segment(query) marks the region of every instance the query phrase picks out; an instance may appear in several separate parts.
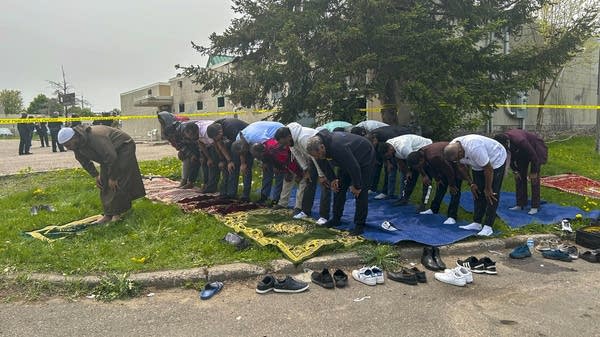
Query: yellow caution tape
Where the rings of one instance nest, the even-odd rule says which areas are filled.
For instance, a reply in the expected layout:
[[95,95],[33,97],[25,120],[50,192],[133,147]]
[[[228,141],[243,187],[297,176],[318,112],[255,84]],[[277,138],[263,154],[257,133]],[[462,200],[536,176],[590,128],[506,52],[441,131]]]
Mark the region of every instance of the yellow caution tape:
[[[116,116],[102,117],[98,116],[80,117],[72,117],[68,118],[64,117],[52,118],[47,117],[41,118],[29,118],[25,119],[19,118],[14,118],[0,119],[0,124],[34,123],[49,122],[58,122],[87,121],[110,120],[125,120],[148,119],[152,119],[157,118],[157,115],[135,115],[123,116]],[[564,109],[599,110],[600,110],[600,105],[550,105],[528,104],[498,104],[497,107],[528,108]],[[250,113],[254,114],[271,113],[278,110],[265,110],[240,111],[236,112],[232,111],[222,112],[191,113],[189,114],[176,114],[177,116],[188,117],[203,117],[246,114]],[[383,105],[378,107],[358,109],[362,112],[380,112],[383,108],[393,106],[391,105]]]

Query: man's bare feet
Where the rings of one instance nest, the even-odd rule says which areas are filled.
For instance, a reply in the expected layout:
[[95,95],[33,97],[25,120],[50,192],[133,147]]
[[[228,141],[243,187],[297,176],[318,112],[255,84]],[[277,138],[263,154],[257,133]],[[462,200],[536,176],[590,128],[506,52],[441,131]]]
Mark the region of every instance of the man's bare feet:
[[93,224],[103,224],[108,222],[112,220],[113,216],[108,215],[104,215],[103,217],[93,222]]

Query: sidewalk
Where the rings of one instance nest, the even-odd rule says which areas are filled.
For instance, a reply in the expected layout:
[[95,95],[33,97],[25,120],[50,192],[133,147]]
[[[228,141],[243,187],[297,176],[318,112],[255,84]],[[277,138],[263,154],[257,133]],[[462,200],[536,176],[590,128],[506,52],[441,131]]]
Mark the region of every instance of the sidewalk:
[[[319,270],[326,267],[349,268],[361,266],[361,259],[355,252],[314,257],[296,265],[287,260],[280,259],[272,261],[267,268],[261,266],[245,263],[237,263],[207,267],[188,269],[138,273],[130,275],[129,279],[138,282],[143,286],[161,289],[180,287],[190,282],[237,281],[255,279],[268,273],[281,274],[294,274],[301,273],[306,269]],[[524,236],[518,236],[502,239],[487,239],[453,244],[440,247],[442,257],[451,255],[456,256],[487,255],[493,257],[495,253],[502,250],[511,249],[526,242],[528,237],[532,237],[537,242],[544,239],[557,238],[551,234],[533,234]],[[74,282],[82,283],[90,287],[96,286],[101,278],[97,276],[66,276],[55,274],[48,274],[34,273],[28,276],[32,280],[43,281],[59,285]],[[422,252],[422,246],[401,248],[400,253],[402,258],[411,262],[419,263]],[[6,277],[15,279],[18,275],[9,275]]]

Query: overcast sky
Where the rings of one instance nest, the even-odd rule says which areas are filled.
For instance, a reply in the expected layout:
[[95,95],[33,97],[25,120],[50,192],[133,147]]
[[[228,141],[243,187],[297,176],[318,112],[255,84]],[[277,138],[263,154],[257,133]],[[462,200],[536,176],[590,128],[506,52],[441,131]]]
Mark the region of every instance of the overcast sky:
[[93,111],[107,111],[120,107],[120,93],[174,77],[176,73],[174,65],[205,64],[207,59],[191,48],[190,40],[206,46],[211,32],[222,33],[229,24],[233,16],[230,0],[59,0],[45,1],[23,0],[2,0],[0,8],[0,89],[16,89],[22,92],[25,108],[39,92],[51,96],[53,91],[46,80],[61,81],[61,64],[65,71],[67,80],[73,87],[78,97],[82,96],[91,103]]

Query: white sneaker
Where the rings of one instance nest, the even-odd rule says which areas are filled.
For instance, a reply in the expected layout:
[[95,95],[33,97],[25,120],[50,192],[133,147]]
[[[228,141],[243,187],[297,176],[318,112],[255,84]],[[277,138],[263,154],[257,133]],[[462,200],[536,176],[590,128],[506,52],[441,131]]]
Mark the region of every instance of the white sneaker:
[[396,231],[399,230],[392,225],[389,221],[383,221],[381,225],[381,228],[388,231]]
[[470,223],[472,224],[461,226],[459,226],[459,228],[467,230],[478,230],[478,231],[482,229],[482,224],[475,222]]
[[377,284],[377,280],[372,271],[367,267],[360,268],[362,269],[352,271],[352,275],[355,280],[365,284],[367,285],[374,286]]
[[456,224],[456,220],[454,218],[450,217],[448,217],[443,223],[443,224],[448,225],[452,225]]
[[467,282],[466,283],[466,278],[460,273],[456,271],[453,269],[447,269],[445,272],[441,273],[442,272],[434,274],[435,279],[441,282],[453,285],[460,286],[465,286]]
[[303,219],[308,217],[307,214],[306,214],[302,211],[292,217],[295,219]]
[[387,195],[383,193],[381,193],[377,195],[373,198],[376,200],[382,200],[387,198]]
[[427,209],[427,210],[419,212],[419,214],[424,215],[430,214],[434,214],[432,210],[431,209]]
[[316,222],[317,225],[324,225],[328,220],[322,217],[320,217]]
[[514,211],[522,210],[524,208],[521,206],[512,206],[514,207],[510,207],[509,210]]
[[368,194],[374,194],[378,192],[372,190],[368,190]]
[[563,219],[561,222],[561,229],[562,231],[566,231],[572,233],[573,231],[571,225],[569,221],[569,219]]
[[383,270],[377,266],[374,266],[370,267],[371,272],[372,272],[376,279],[376,283],[379,284],[383,284],[384,282],[384,277]]
[[463,276],[464,277],[467,284],[469,283],[473,283],[473,277],[472,272],[468,269],[462,266],[458,266],[453,269],[445,269],[444,273],[445,272],[453,271]]
[[528,213],[529,215],[533,215],[538,213],[538,208],[531,208]]
[[476,234],[479,236],[491,236],[493,234],[493,230],[492,227],[486,225]]

